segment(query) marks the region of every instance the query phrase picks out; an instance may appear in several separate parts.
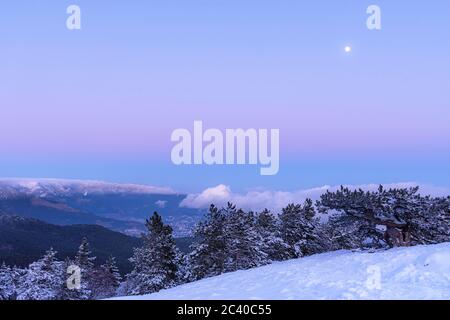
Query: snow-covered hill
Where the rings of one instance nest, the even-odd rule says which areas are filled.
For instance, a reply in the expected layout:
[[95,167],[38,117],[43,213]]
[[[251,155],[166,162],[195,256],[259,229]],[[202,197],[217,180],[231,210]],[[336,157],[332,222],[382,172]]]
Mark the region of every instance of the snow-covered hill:
[[450,242],[438,245],[420,246],[408,248],[398,248],[374,253],[342,251],[322,254],[300,259],[282,262],[250,270],[229,273],[173,288],[149,295],[133,297],[123,297],[118,299],[136,299],[140,300],[163,299],[177,300],[182,299],[274,299],[278,300],[285,299],[450,299]]
[[145,194],[154,194],[171,195],[176,193],[171,188],[150,186],[146,185],[126,184],[111,183],[99,181],[79,180],[49,179],[18,179],[9,178],[5,179],[0,179],[0,199],[4,198],[13,197],[17,195],[28,195],[44,197],[51,196],[59,196],[72,194],[88,194],[92,193],[101,194],[107,193],[112,194],[124,193]]

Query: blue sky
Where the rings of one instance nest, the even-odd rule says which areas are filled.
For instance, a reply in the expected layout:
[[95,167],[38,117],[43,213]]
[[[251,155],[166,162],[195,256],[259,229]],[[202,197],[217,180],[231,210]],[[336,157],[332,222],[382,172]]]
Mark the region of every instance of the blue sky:
[[[446,1],[323,1],[132,1],[17,1],[2,3],[0,13],[0,36],[2,43],[0,54],[0,112],[0,177],[44,177],[94,179],[167,185],[188,192],[223,183],[238,191],[250,188],[295,189],[322,185],[380,183],[411,181],[450,186],[450,92],[447,87],[450,82],[450,3]],[[279,128],[281,136],[280,173],[272,177],[260,177],[258,168],[253,166],[175,167],[170,160],[170,133],[177,128],[191,128],[194,120],[202,120],[208,128]],[[66,8],[70,4],[80,5],[82,12],[82,30],[70,31],[65,28]],[[366,7],[375,3],[382,8],[382,31],[369,31],[366,27]],[[351,55],[342,52],[346,44],[353,47]]]

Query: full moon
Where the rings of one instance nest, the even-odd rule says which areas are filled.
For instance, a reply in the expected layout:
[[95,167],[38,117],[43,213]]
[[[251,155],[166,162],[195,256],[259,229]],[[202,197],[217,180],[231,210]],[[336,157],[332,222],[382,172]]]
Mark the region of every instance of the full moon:
[[352,50],[353,49],[349,46],[346,46],[344,49],[346,53],[350,53]]

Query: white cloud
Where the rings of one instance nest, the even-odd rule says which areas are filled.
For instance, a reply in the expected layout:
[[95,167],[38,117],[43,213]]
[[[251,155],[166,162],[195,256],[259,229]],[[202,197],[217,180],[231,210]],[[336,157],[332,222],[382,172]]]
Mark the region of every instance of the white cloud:
[[205,208],[209,207],[212,203],[219,205],[222,205],[234,197],[231,191],[230,187],[229,187],[222,184],[215,187],[206,189],[199,194],[189,194],[180,204],[181,207],[186,207],[199,209],[201,208]]
[[[244,209],[249,210],[260,211],[266,208],[276,212],[290,203],[301,203],[308,198],[318,200],[322,194],[328,190],[332,191],[337,190],[341,186],[326,186],[289,192],[290,191],[280,191],[262,190],[251,191],[241,194],[232,192],[231,187],[222,184],[215,187],[206,189],[198,194],[189,194],[180,204],[181,207],[186,207],[198,209],[207,208],[212,204],[219,206],[226,205],[227,202],[231,202]],[[404,183],[384,184],[384,188],[409,187],[420,186],[420,193],[424,195],[441,196],[445,196],[450,195],[450,189],[446,188],[420,184],[412,182]],[[368,184],[366,185],[344,185],[352,189],[376,190],[379,184]]]

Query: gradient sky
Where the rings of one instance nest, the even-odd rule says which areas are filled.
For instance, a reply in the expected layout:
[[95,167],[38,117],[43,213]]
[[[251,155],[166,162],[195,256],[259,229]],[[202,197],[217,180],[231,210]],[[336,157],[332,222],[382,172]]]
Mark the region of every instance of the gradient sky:
[[[450,187],[450,2],[446,0],[422,1],[391,0],[239,1],[235,0],[87,1],[32,1],[14,0],[0,4],[0,177],[42,177],[90,179],[167,185],[181,191],[191,192],[222,183],[239,190],[262,188],[289,190],[324,185],[378,183],[413,181]],[[259,177],[259,168],[254,166],[175,167],[170,161],[170,133],[177,128],[192,128],[193,120],[202,120],[205,127],[224,128],[279,128],[281,136],[280,173],[271,177]],[[78,4],[82,11],[82,31],[70,31],[65,28],[66,9],[69,4]],[[382,31],[369,31],[366,27],[366,7],[375,3],[382,8]],[[350,44],[354,52],[345,55],[343,48]]]

